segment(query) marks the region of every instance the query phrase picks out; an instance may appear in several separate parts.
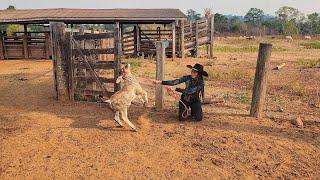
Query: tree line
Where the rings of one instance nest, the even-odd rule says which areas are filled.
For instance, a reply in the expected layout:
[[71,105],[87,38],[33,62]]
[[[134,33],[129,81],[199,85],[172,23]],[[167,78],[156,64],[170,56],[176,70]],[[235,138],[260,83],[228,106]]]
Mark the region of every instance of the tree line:
[[[289,6],[284,6],[275,12],[275,16],[266,15],[263,10],[256,8],[252,8],[247,12],[245,16],[229,16],[218,13],[215,13],[214,17],[215,23],[215,31],[218,33],[228,34],[249,35],[295,35],[299,34],[304,35],[315,35],[320,34],[320,14],[316,12],[308,15],[305,15],[297,9]],[[199,13],[191,9],[187,10],[187,16],[189,20],[197,20],[202,18],[203,16]],[[205,9],[204,13],[204,17],[205,17],[211,14],[211,9]]]

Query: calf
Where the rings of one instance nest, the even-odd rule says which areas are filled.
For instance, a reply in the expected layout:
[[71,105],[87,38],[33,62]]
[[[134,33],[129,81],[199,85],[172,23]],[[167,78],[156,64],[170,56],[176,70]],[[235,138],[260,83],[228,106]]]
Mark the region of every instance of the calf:
[[132,124],[128,118],[128,114],[127,113],[128,109],[132,102],[135,98],[140,96],[145,106],[148,102],[147,93],[143,90],[139,83],[132,74],[130,70],[130,64],[129,64],[122,68],[122,75],[117,79],[116,83],[118,83],[118,84],[122,82],[122,86],[121,90],[120,90],[110,97],[110,99],[105,101],[105,102],[110,104],[111,110],[112,108],[115,112],[114,120],[121,126],[123,126],[121,119],[127,124],[134,130],[136,131],[136,127]]

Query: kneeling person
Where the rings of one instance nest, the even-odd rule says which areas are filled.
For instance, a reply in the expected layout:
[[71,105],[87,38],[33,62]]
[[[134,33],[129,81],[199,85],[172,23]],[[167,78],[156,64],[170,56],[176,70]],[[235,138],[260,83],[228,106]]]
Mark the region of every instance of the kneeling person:
[[[178,92],[182,93],[181,97],[181,101],[189,108],[191,109],[191,113],[192,119],[196,120],[197,121],[201,121],[203,118],[203,114],[202,110],[200,97],[200,93],[203,93],[204,89],[204,83],[203,76],[208,76],[207,72],[203,70],[203,66],[199,64],[195,64],[194,66],[188,65],[187,67],[191,69],[191,74],[180,78],[175,80],[163,81],[156,81],[156,83],[164,85],[173,86],[183,83],[187,84],[185,89],[178,88],[174,89]],[[182,121],[186,120],[186,116],[184,114],[186,111],[185,107],[180,101],[179,104],[179,120]]]

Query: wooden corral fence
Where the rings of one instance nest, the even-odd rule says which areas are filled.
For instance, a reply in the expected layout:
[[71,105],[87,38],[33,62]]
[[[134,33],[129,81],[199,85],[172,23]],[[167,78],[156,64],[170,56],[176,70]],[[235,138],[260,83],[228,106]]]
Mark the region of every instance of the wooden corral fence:
[[49,32],[30,32],[26,34],[23,33],[25,32],[18,32],[11,36],[3,35],[0,32],[0,59],[48,59],[51,57],[52,51],[51,53],[50,42],[50,36]]
[[[101,95],[110,96],[120,88],[115,83],[115,79],[118,77],[120,69],[121,47],[119,29],[119,25],[116,27],[114,32],[93,32],[85,35],[84,30],[77,31],[71,30],[71,32],[67,29],[63,23],[51,23],[51,31],[53,39],[52,45],[53,51],[54,76],[55,78],[55,87],[57,94],[57,99],[62,100],[89,100],[91,101]],[[105,47],[100,46],[98,42],[109,39],[113,39],[114,41],[113,46]],[[100,58],[105,54],[114,56],[111,58]]]
[[211,53],[210,54],[211,57],[213,53],[213,44],[214,38],[213,33],[214,35],[213,26],[213,18],[212,17],[208,18],[204,18],[196,21],[190,21],[184,24],[184,47],[186,51],[194,51],[194,56],[198,57],[199,55],[198,51],[200,46],[207,45],[207,49],[208,47],[207,53]]

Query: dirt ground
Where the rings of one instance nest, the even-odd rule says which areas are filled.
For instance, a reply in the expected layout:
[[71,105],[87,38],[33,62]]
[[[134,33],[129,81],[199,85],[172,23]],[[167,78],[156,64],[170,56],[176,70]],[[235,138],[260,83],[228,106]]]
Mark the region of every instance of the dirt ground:
[[[229,39],[218,40],[217,47],[229,47],[215,52],[218,59],[195,58],[177,59],[172,62],[169,58],[166,63],[166,79],[178,77],[189,72],[185,65],[198,62],[203,63],[210,76],[206,83],[206,97],[212,99],[215,103],[204,106],[204,120],[200,122],[187,121],[182,123],[177,121],[177,102],[170,97],[166,97],[166,109],[158,112],[151,107],[147,108],[133,104],[129,112],[129,118],[139,128],[139,132],[133,132],[128,128],[119,128],[113,120],[112,112],[102,105],[82,102],[64,103],[54,100],[54,94],[51,61],[24,61],[20,60],[0,61],[0,179],[151,179],[272,179],[276,178],[287,179],[320,179],[320,109],[316,107],[319,100],[316,89],[320,89],[320,69],[310,66],[305,62],[320,58],[320,50],[305,49],[299,45],[300,42],[289,43],[282,40],[270,40],[275,49],[272,56],[271,68],[285,62],[286,66],[279,71],[270,69],[266,113],[266,119],[259,120],[248,117],[257,53],[245,50],[230,50],[231,47],[245,47],[249,45],[257,46],[261,40],[252,41]],[[153,79],[155,63],[146,60],[133,66],[134,71],[149,94],[152,106],[154,100],[154,87],[147,79]],[[300,116],[304,123],[304,128],[295,127],[290,121]]]

